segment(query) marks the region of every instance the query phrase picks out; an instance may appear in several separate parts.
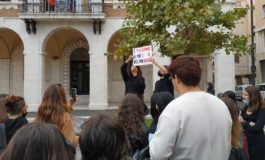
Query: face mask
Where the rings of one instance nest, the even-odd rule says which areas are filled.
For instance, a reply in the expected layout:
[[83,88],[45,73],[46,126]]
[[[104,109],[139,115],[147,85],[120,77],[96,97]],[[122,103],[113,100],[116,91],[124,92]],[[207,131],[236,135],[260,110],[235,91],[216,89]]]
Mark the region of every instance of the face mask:
[[249,106],[249,100],[243,99],[243,102],[245,106]]

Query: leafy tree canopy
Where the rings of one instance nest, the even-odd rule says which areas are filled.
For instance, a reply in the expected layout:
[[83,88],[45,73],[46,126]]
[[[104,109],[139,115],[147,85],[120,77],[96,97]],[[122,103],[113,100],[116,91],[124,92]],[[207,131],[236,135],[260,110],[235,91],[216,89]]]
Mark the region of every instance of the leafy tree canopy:
[[233,53],[238,54],[246,54],[249,50],[246,44],[248,39],[244,36],[234,35],[232,31],[235,26],[236,21],[245,16],[247,12],[246,8],[238,8],[224,13],[221,9],[221,4],[213,1],[215,0],[141,0],[139,1],[130,1],[126,2],[127,15],[123,25],[123,29],[120,31],[121,35],[121,39],[116,45],[117,48],[114,53],[110,53],[109,55],[115,55],[120,58],[132,53],[132,48],[153,44],[159,46],[159,51],[162,55],[171,56],[179,54],[187,54],[208,55],[213,53],[215,49],[225,48],[227,54]]

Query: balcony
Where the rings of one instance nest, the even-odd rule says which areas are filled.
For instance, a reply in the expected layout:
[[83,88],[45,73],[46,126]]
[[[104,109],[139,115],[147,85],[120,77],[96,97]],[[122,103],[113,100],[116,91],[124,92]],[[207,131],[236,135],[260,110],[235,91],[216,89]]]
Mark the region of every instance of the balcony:
[[40,21],[55,20],[65,19],[66,20],[76,20],[80,21],[95,20],[100,20],[100,21],[105,19],[104,8],[103,9],[104,4],[104,0],[24,0],[22,4],[22,13],[19,14],[19,18],[24,19],[32,19]]

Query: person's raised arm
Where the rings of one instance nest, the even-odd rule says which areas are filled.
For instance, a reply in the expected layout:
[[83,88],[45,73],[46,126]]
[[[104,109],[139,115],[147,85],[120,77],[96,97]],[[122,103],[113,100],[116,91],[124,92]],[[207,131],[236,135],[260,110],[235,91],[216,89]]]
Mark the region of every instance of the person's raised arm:
[[167,68],[156,61],[154,57],[151,58],[151,59],[154,65],[155,64],[163,73],[167,74],[165,73],[169,73],[168,72]]
[[127,81],[129,76],[126,69],[127,69],[128,63],[130,63],[130,60],[131,62],[133,58],[131,54],[127,59],[122,65],[120,69],[121,70],[121,74],[124,81],[125,83]]

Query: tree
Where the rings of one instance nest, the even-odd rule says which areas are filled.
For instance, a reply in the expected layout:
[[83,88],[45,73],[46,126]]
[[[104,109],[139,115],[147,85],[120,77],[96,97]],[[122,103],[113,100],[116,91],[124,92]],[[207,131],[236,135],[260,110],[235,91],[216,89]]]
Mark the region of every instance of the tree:
[[248,9],[244,8],[240,8],[229,11],[225,13],[221,10],[221,4],[213,1],[215,0],[142,0],[138,1],[130,1],[126,2],[127,15],[124,22],[122,30],[120,31],[121,35],[121,39],[117,44],[115,53],[111,53],[110,55],[115,55],[120,58],[124,56],[132,53],[132,48],[139,47],[145,45],[150,45],[151,43],[159,46],[159,51],[162,55],[171,56],[179,54],[187,54],[208,55],[212,53],[217,49],[225,48],[227,54],[233,53],[236,54],[245,54],[248,52],[247,39],[245,36],[240,36],[233,34],[232,30],[235,28],[235,22],[246,15]]

